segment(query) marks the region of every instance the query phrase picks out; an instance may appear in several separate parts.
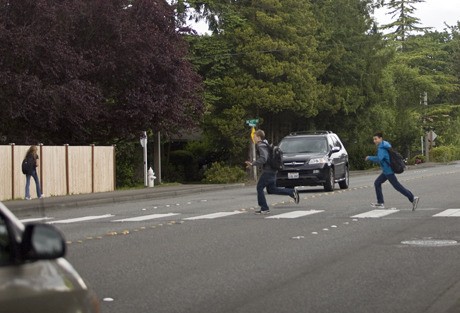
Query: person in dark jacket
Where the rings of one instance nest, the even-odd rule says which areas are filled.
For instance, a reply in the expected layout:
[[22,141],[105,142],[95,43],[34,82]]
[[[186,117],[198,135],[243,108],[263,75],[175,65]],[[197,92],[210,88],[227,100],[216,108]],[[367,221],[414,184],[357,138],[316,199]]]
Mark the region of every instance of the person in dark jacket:
[[419,199],[420,197],[414,196],[412,192],[401,185],[396,176],[390,165],[390,159],[388,149],[392,148],[389,142],[383,140],[383,134],[380,132],[378,132],[373,135],[373,140],[377,147],[377,156],[368,156],[364,159],[375,163],[379,163],[382,170],[382,172],[377,178],[374,183],[376,194],[377,199],[377,203],[371,203],[371,206],[377,208],[384,209],[384,199],[382,191],[382,184],[388,180],[395,189],[406,197],[412,204],[412,208],[413,212],[417,207]]
[[268,162],[269,156],[269,144],[267,140],[265,140],[265,134],[263,130],[257,130],[254,134],[254,140],[256,144],[257,153],[258,157],[254,162],[248,161],[245,162],[247,167],[256,166],[262,167],[262,172],[257,183],[257,198],[260,209],[255,212],[257,214],[269,214],[270,212],[266,199],[264,191],[266,187],[268,194],[287,195],[293,198],[297,205],[299,202],[299,194],[295,188],[280,188],[276,186],[276,178],[277,170],[273,169]]
[[37,146],[33,145],[28,150],[25,157],[27,159],[33,164],[33,170],[30,174],[26,174],[25,198],[27,200],[31,200],[30,193],[30,180],[32,176],[35,182],[37,196],[39,199],[43,198],[41,191],[39,180],[36,169],[38,166],[38,160],[39,158],[37,152]]

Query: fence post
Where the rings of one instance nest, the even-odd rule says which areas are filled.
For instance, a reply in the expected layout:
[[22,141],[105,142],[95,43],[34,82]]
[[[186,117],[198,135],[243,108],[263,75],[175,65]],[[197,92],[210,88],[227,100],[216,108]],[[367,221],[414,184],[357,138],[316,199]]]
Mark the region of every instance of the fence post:
[[39,157],[40,166],[39,164],[40,173],[40,177],[39,182],[42,196],[44,194],[44,190],[43,172],[43,143],[39,143],[40,159]]
[[112,145],[113,149],[112,155],[113,155],[113,186],[113,190],[116,190],[116,174],[117,176],[116,169],[116,145]]
[[66,183],[66,194],[69,195],[70,193],[70,186],[69,175],[69,161],[68,156],[69,158],[68,146],[70,145],[66,144],[65,145],[65,161]]
[[95,148],[94,144],[91,144],[91,186],[92,184],[91,192],[94,193],[94,175],[95,169],[94,171],[95,165],[94,156],[95,152]]
[[12,149],[11,150],[11,160],[12,158],[11,167],[11,180],[12,184],[11,193],[12,191],[11,197],[12,201],[14,199],[15,189],[14,190],[15,182],[15,177],[14,172],[15,174],[14,163],[15,158],[14,160],[15,152],[14,154],[15,147],[15,143],[10,143]]

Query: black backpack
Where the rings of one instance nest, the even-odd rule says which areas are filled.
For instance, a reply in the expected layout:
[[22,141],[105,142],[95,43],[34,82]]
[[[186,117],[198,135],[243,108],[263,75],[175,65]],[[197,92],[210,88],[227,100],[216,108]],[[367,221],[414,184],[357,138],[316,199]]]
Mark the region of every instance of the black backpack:
[[402,155],[392,148],[388,149],[390,160],[390,166],[394,172],[394,173],[399,174],[404,172],[406,166],[403,158]]
[[271,145],[264,142],[268,148],[269,154],[269,156],[267,162],[273,170],[282,170],[283,166],[282,157],[283,157],[283,153],[281,149],[277,146]]
[[33,172],[35,167],[35,161],[32,156],[28,156],[23,160],[22,165],[22,173],[26,175],[32,175]]

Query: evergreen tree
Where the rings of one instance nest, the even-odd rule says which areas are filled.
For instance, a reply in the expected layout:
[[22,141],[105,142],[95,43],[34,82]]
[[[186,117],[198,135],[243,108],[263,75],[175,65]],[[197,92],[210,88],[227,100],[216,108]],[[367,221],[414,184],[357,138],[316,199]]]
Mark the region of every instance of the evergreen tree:
[[427,30],[430,28],[423,27],[419,27],[420,21],[414,14],[416,10],[415,4],[425,2],[425,0],[388,0],[385,5],[390,11],[389,13],[393,19],[396,18],[394,21],[381,27],[384,30],[392,29],[394,30],[387,34],[389,39],[401,42],[401,47],[404,48],[404,43],[407,39],[410,34],[414,32],[422,32]]

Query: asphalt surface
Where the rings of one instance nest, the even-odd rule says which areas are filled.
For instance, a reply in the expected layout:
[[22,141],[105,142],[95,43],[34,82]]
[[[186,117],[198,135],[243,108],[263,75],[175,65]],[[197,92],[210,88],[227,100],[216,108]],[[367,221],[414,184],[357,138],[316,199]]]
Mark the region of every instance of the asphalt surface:
[[[22,200],[11,200],[2,202],[13,212],[30,212],[39,211],[44,209],[49,210],[64,208],[78,208],[92,205],[116,203],[137,200],[168,198],[172,198],[195,193],[206,192],[212,190],[220,190],[242,188],[248,184],[239,183],[241,184],[191,184],[169,185],[141,188],[143,189],[118,190],[107,192],[83,194],[60,196],[46,197],[42,199]],[[406,171],[428,167],[436,166],[436,163],[425,163],[419,165],[409,166]],[[371,172],[379,172],[378,168],[365,171],[350,171],[350,177]]]
[[124,202],[136,200],[140,200],[166,198],[174,198],[183,195],[210,191],[211,190],[221,190],[233,188],[241,188],[245,186],[244,184],[186,184],[179,185],[148,187],[140,189],[119,190],[108,192],[95,193],[72,195],[63,196],[47,197],[40,199],[2,201],[12,212],[37,211],[44,209],[50,210],[64,208],[76,208],[102,204],[106,204]]

